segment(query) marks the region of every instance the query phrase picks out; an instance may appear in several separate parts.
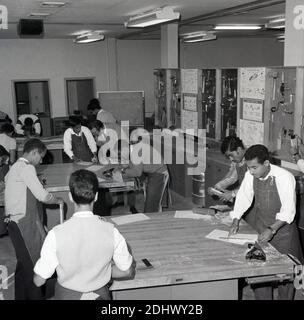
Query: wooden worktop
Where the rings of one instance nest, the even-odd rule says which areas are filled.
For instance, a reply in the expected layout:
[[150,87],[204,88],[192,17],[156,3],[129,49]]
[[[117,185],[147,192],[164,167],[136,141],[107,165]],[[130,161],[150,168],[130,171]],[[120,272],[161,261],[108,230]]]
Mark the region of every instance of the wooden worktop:
[[[265,251],[269,261],[251,263],[246,261],[245,256],[247,245],[238,245],[205,238],[208,233],[215,229],[227,230],[230,228],[212,215],[210,221],[187,219],[174,219],[174,212],[146,214],[152,219],[123,225],[116,226],[130,244],[136,261],[147,258],[155,268],[143,270],[138,270],[134,279],[125,281],[115,281],[110,290],[122,290],[126,289],[180,284],[184,283],[231,279],[284,273],[291,274],[293,269],[293,263],[287,256],[279,254],[272,246],[266,245]],[[240,233],[255,233],[245,222],[240,228]]]
[[[85,169],[91,166],[93,164],[85,165],[80,165],[73,163],[59,163],[61,164],[42,165],[37,168],[37,172],[42,182],[45,178],[45,189],[50,192],[54,192],[69,191],[69,180],[71,173],[77,170],[81,169]],[[102,173],[110,167],[108,166],[103,166],[99,171],[95,172],[100,181],[99,182],[100,187],[107,188],[126,187],[134,188],[134,178],[124,178],[124,182],[119,182],[114,180],[110,178],[106,178]],[[110,166],[113,167],[113,165]]]

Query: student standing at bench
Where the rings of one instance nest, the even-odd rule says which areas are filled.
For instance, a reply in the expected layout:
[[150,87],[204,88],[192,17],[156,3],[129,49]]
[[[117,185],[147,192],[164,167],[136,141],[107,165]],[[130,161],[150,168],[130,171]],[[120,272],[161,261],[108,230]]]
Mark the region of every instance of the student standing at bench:
[[[214,188],[224,192],[220,199],[224,201],[228,201],[233,202],[238,191],[239,186],[244,178],[247,168],[244,157],[246,149],[243,144],[242,140],[237,137],[233,136],[226,136],[221,145],[221,151],[226,157],[230,159],[231,163],[229,171],[224,178],[215,184]],[[208,194],[213,195],[212,189],[208,188]],[[227,190],[227,188],[232,187],[233,185],[233,190]],[[234,185],[238,182],[237,186]]]
[[72,160],[76,162],[81,161],[92,162],[96,162],[98,161],[96,153],[97,153],[97,148],[95,140],[90,130],[86,127],[81,125],[81,119],[75,116],[70,116],[69,118],[70,128],[66,129],[64,133],[63,139],[64,147],[64,151],[70,158]]
[[[296,257],[303,263],[303,256],[301,250],[298,232],[294,219],[296,211],[295,206],[296,197],[295,190],[295,180],[292,174],[283,168],[270,164],[268,149],[262,145],[253,145],[245,152],[245,159],[248,169],[236,197],[234,210],[229,213],[233,221],[229,235],[237,233],[239,228],[239,222],[242,216],[254,201],[253,208],[249,211],[247,221],[259,234],[258,241],[263,242],[268,242],[276,248],[281,254],[290,254]],[[266,283],[253,285],[256,299],[263,300],[267,300],[272,299],[272,284]],[[278,284],[279,299],[287,300],[293,299],[294,293],[294,287],[292,282]]]
[[[5,181],[5,177],[7,173],[9,170],[9,155],[6,149],[1,145],[0,146],[0,190],[1,202],[5,201],[4,200]],[[1,204],[0,209],[0,238],[1,238],[8,235],[7,229],[6,225],[4,221],[4,206],[5,205]]]
[[62,300],[79,300],[91,297],[90,300],[110,300],[110,295],[108,285],[110,279],[133,278],[135,274],[135,268],[131,254],[129,252],[125,239],[114,226],[113,224],[106,222],[101,218],[93,214],[92,210],[94,202],[97,200],[98,182],[96,175],[90,171],[81,169],[71,174],[69,184],[70,192],[69,196],[75,207],[75,212],[69,220],[53,228],[48,234],[43,245],[40,258],[36,264],[34,270],[35,274],[34,279],[34,283],[38,286],[43,285],[47,278],[51,277],[56,269],[58,280],[55,291],[55,299]]
[[32,282],[33,266],[39,258],[40,250],[42,246],[46,233],[42,223],[42,211],[39,206],[39,202],[50,204],[63,204],[63,200],[54,196],[46,190],[43,187],[37,176],[35,166],[39,165],[47,150],[45,145],[38,139],[34,138],[27,141],[24,146],[23,155],[13,165],[6,176],[5,189],[5,208],[6,214],[10,220],[8,224],[8,230],[18,256],[20,256],[20,248],[26,248],[28,253],[21,252],[22,257],[30,255],[30,260],[22,261],[17,261],[17,265],[15,273],[15,298],[19,300],[41,298]]
[[28,135],[35,136],[33,135],[40,136],[41,134],[41,124],[39,119],[36,115],[32,114],[24,114],[20,116],[19,117],[15,126],[15,130],[17,135],[21,136]]

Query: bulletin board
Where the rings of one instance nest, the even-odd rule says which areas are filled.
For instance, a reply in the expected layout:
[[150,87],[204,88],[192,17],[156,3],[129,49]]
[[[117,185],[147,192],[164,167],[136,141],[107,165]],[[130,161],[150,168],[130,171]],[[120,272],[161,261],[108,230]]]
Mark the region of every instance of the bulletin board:
[[103,91],[101,92],[97,92],[97,96],[103,109],[108,111],[112,113],[115,118],[119,121],[129,121],[130,126],[144,126],[145,106],[144,91]]

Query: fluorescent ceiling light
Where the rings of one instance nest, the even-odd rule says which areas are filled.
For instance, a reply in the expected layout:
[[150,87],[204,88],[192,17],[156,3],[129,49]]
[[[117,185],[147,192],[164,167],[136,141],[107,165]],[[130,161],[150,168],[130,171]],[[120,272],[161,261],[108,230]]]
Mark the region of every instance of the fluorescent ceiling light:
[[162,7],[149,12],[144,13],[130,18],[126,23],[125,21],[125,27],[129,27],[127,28],[134,27],[142,28],[144,27],[162,23],[170,21],[179,19],[180,17],[180,13],[178,12],[174,12],[172,8],[173,7]]
[[73,41],[76,43],[88,43],[95,42],[99,41],[104,40],[105,36],[99,31],[93,31],[77,36],[75,40]]
[[46,2],[42,2],[40,5],[41,7],[56,8],[62,7],[66,5],[68,3],[64,2],[60,2],[48,1],[44,1]]
[[52,14],[50,13],[40,13],[32,12],[34,13],[30,13],[29,16],[34,17],[39,17],[43,18],[48,16]]
[[281,16],[274,17],[273,19],[269,20],[269,22],[265,24],[265,27],[269,29],[280,29],[285,28],[285,16],[283,15],[279,15]]
[[256,30],[261,29],[261,26],[253,25],[218,25],[213,28],[216,30]]
[[214,40],[218,39],[217,38],[215,34],[211,32],[195,32],[193,33],[182,35],[182,41],[187,43],[198,42]]

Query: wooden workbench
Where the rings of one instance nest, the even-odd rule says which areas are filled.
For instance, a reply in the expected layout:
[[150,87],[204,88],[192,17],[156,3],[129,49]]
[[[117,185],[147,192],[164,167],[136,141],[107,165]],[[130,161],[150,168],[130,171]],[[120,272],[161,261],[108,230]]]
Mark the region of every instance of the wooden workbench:
[[[205,238],[208,233],[215,229],[227,230],[230,228],[214,217],[210,221],[174,218],[174,212],[147,214],[152,219],[123,225],[116,226],[126,239],[132,248],[133,254],[137,262],[144,258],[148,259],[154,267],[153,269],[138,270],[134,279],[125,281],[114,281],[111,288],[114,299],[124,299],[128,300],[137,299],[233,299],[238,299],[238,279],[281,274],[293,274],[293,262],[287,256],[279,254],[273,247],[267,244],[264,249],[267,256],[267,262],[247,262],[244,255],[248,247]],[[253,229],[244,222],[240,228],[240,233],[254,233]]]
[[[52,193],[56,196],[64,199],[68,206],[68,210],[66,214],[66,219],[70,218],[74,212],[73,206],[69,199],[68,195],[69,191],[69,180],[71,173],[77,170],[81,169],[85,169],[91,166],[92,164],[86,166],[82,165],[78,165],[74,163],[60,163],[62,164],[42,165],[37,168],[37,173],[40,179],[44,184],[45,189]],[[100,187],[109,189],[110,192],[130,191],[134,189],[134,178],[124,178],[124,182],[119,182],[114,180],[110,178],[106,178],[103,174],[104,171],[113,166],[113,165],[109,166],[103,166],[99,171],[95,172],[98,178]],[[60,223],[59,222],[58,206],[52,206],[52,208],[46,209],[47,220],[47,224],[48,228],[50,228]]]

